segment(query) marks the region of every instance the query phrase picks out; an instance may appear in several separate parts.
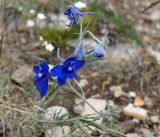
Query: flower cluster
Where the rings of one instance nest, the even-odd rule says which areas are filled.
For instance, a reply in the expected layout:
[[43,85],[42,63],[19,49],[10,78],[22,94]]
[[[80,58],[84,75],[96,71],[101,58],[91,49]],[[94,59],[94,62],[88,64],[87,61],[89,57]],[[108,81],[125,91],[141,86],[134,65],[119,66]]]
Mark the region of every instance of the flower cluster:
[[[37,66],[34,66],[33,70],[35,73],[34,82],[35,80],[36,87],[39,92],[41,97],[43,97],[47,94],[48,88],[48,83],[49,79],[54,81],[56,78],[56,82],[58,86],[62,86],[66,85],[66,82],[68,78],[73,79],[77,79],[77,71],[85,66],[87,58],[91,56],[93,58],[101,58],[105,56],[105,50],[108,45],[109,42],[107,38],[106,37],[101,40],[97,38],[89,31],[83,31],[82,26],[83,21],[81,21],[81,26],[80,30],[79,41],[76,48],[74,52],[74,56],[69,57],[66,59],[62,59],[59,55],[59,51],[58,49],[57,56],[61,61],[62,62],[58,65],[51,68],[49,66],[46,62],[41,60]],[[68,26],[70,27],[78,23],[79,17],[78,19],[79,16],[83,17],[85,15],[95,13],[93,12],[85,12],[79,11],[74,7],[71,5],[69,5],[67,11],[63,13],[68,16],[71,21],[71,22]],[[97,42],[97,46],[96,48],[91,50],[91,51],[86,52],[84,44],[84,38],[86,34],[88,34]]]

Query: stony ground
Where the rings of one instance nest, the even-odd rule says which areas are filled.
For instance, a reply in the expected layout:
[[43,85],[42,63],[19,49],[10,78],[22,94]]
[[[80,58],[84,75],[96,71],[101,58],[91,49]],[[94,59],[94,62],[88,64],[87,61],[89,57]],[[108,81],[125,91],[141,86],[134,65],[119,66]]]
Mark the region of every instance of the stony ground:
[[[120,1],[113,0],[109,1],[102,0],[101,3],[105,4],[105,8],[119,14],[128,19],[135,21],[134,31],[139,32],[143,42],[143,46],[130,42],[125,39],[119,39],[111,36],[113,40],[112,44],[107,52],[108,59],[101,62],[95,62],[94,64],[86,66],[83,70],[79,72],[80,81],[79,82],[85,92],[86,98],[96,98],[97,104],[102,104],[102,109],[106,104],[101,103],[104,101],[113,100],[115,104],[119,108],[120,114],[118,118],[120,124],[126,126],[125,133],[131,137],[135,134],[146,137],[152,137],[153,132],[155,137],[160,137],[160,120],[159,116],[160,112],[160,43],[160,18],[159,5],[143,13],[140,12],[153,1],[136,1],[132,2],[128,0]],[[0,111],[0,123],[0,136],[3,136],[3,133],[8,131],[1,131],[1,127],[6,120],[4,117],[4,110],[8,116],[11,112],[6,109],[10,107],[26,108],[32,105],[32,97],[27,97],[25,91],[29,90],[28,85],[33,76],[32,70],[32,66],[36,64],[40,58],[45,58],[48,62],[56,64],[57,60],[55,56],[56,52],[51,53],[46,51],[44,47],[42,46],[38,35],[39,33],[36,28],[28,27],[26,25],[26,20],[22,14],[17,10],[13,8],[8,8],[6,18],[6,27],[3,45],[3,50],[0,62],[0,105],[2,109]],[[84,111],[88,111],[84,104],[78,101],[75,95],[65,94],[66,97],[73,98],[68,101],[76,103],[68,103],[60,101],[58,103],[52,101],[50,105],[61,105],[65,107],[74,115],[80,114]],[[62,27],[66,20],[63,15],[58,16],[56,10],[49,7],[46,13],[48,20],[37,22],[38,26],[43,29],[47,25],[53,25],[53,22],[60,27]],[[70,47],[61,50],[62,52],[62,56],[67,56],[72,52],[75,41],[70,40],[65,41]],[[86,45],[92,47],[96,45],[90,39],[86,39]],[[112,26],[108,29],[112,31]]]

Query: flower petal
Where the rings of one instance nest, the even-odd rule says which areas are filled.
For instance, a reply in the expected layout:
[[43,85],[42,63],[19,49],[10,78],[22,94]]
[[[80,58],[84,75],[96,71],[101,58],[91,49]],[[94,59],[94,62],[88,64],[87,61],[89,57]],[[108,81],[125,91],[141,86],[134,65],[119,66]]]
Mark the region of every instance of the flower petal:
[[76,60],[76,58],[74,57],[70,57],[66,59],[63,63],[65,65],[67,65]]
[[58,65],[58,66],[53,67],[50,72],[51,76],[54,77],[60,77],[64,74],[61,73],[63,73],[62,70],[63,66],[62,65]]
[[74,69],[75,71],[83,67],[85,62],[83,61],[85,60],[76,60],[74,63]]
[[39,66],[34,66],[33,69],[33,70],[37,75],[39,72]]
[[40,60],[39,63],[40,67],[44,70],[42,71],[48,72],[49,68],[48,64],[44,61],[42,60]]
[[96,45],[98,46],[94,49],[93,55],[94,57],[101,58],[105,56],[105,50],[104,46],[103,46],[99,44],[100,45]]
[[66,26],[71,27],[73,26],[75,21],[72,19],[69,25]]
[[46,76],[43,80],[36,84],[36,85],[42,99],[47,93],[48,89],[48,79]]
[[63,76],[64,77],[58,77],[58,85],[61,86],[62,86],[66,84],[67,77]]

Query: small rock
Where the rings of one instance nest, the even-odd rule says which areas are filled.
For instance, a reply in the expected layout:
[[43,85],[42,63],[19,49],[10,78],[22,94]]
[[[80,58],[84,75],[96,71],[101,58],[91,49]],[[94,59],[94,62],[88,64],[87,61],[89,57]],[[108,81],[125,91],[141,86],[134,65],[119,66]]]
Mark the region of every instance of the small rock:
[[129,91],[129,95],[134,98],[136,97],[136,93],[133,91]]
[[88,81],[85,79],[83,79],[79,81],[79,83],[80,87],[84,88],[85,87],[88,85]]
[[[105,109],[106,105],[107,105],[106,100],[102,99],[98,99],[90,98],[86,100],[92,105],[92,107],[93,105],[95,109],[99,112]],[[83,111],[82,115],[92,114],[96,114],[94,110],[87,104],[85,103],[84,107],[84,111]],[[101,124],[103,119],[101,119],[97,121],[100,125]]]
[[111,46],[113,47],[108,48],[107,53],[109,57],[113,57],[106,61],[109,62],[110,62],[123,65],[124,64],[127,62],[130,62],[131,61],[140,55],[141,51],[141,48],[136,48],[138,47],[134,44],[126,43],[117,43],[116,46]]
[[144,136],[145,137],[154,137],[152,132],[149,130],[145,128],[141,128],[143,129],[141,130]]
[[123,93],[122,88],[121,86],[113,86],[115,87],[111,87],[111,89],[114,93],[114,97],[116,98],[120,98],[118,97],[122,96]]
[[32,73],[32,68],[28,66],[24,66],[20,67],[16,70],[14,71],[11,77],[11,79],[17,83],[22,84],[28,82],[29,82],[29,78],[32,77],[33,71]]
[[128,132],[127,137],[135,137],[137,136],[133,133],[129,133]]
[[[70,131],[70,127],[67,126],[59,127],[58,126],[51,129],[48,129],[45,133],[45,137],[62,137],[67,135]],[[60,116],[61,116],[67,113],[69,111],[65,110],[67,109],[60,106],[53,106],[55,107],[51,107],[46,110],[45,117],[46,120],[52,120],[50,121],[54,120],[55,115],[58,114]]]
[[134,105],[130,103],[131,104],[128,104],[125,108],[124,106],[123,113],[127,116],[131,116],[138,119],[143,120],[147,117],[147,111],[145,109],[138,107],[134,107]]
[[91,87],[93,91],[96,91],[98,88],[98,86],[96,85],[94,85]]
[[75,104],[78,105],[84,102],[83,101],[83,100],[78,98],[75,99]]
[[133,118],[132,122],[133,120],[133,122],[138,124],[140,121],[139,119]]
[[153,21],[157,21],[160,20],[160,14],[159,10],[157,10],[153,11],[150,15],[150,19]]
[[84,107],[81,105],[75,105],[73,108],[73,112],[76,114],[82,114],[84,110]]
[[159,116],[157,115],[153,116],[151,116],[150,119],[153,123],[159,123],[160,121],[159,120]]
[[134,101],[134,105],[137,107],[140,107],[144,105],[144,101],[138,96],[137,96]]

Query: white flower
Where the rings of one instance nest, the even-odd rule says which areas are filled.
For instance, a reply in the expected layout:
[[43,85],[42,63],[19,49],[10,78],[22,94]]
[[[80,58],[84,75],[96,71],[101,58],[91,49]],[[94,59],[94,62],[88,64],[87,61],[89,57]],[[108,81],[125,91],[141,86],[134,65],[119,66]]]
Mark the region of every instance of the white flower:
[[43,20],[47,18],[46,17],[43,13],[39,13],[38,12],[37,17],[39,20]]
[[44,40],[42,36],[39,36],[39,39],[42,43],[43,41]]
[[23,7],[19,6],[21,7],[18,7],[18,9],[19,11],[23,11]]
[[35,14],[35,10],[33,9],[32,9],[28,12],[31,14]]
[[29,19],[29,21],[28,19],[26,25],[29,29],[30,28],[35,26],[35,22],[33,20]]
[[46,41],[44,41],[43,45],[45,46],[46,50],[52,52],[54,50],[54,46],[50,43],[49,43]]
[[80,9],[85,8],[86,8],[86,3],[85,3],[81,1],[77,1],[74,5],[75,7]]

